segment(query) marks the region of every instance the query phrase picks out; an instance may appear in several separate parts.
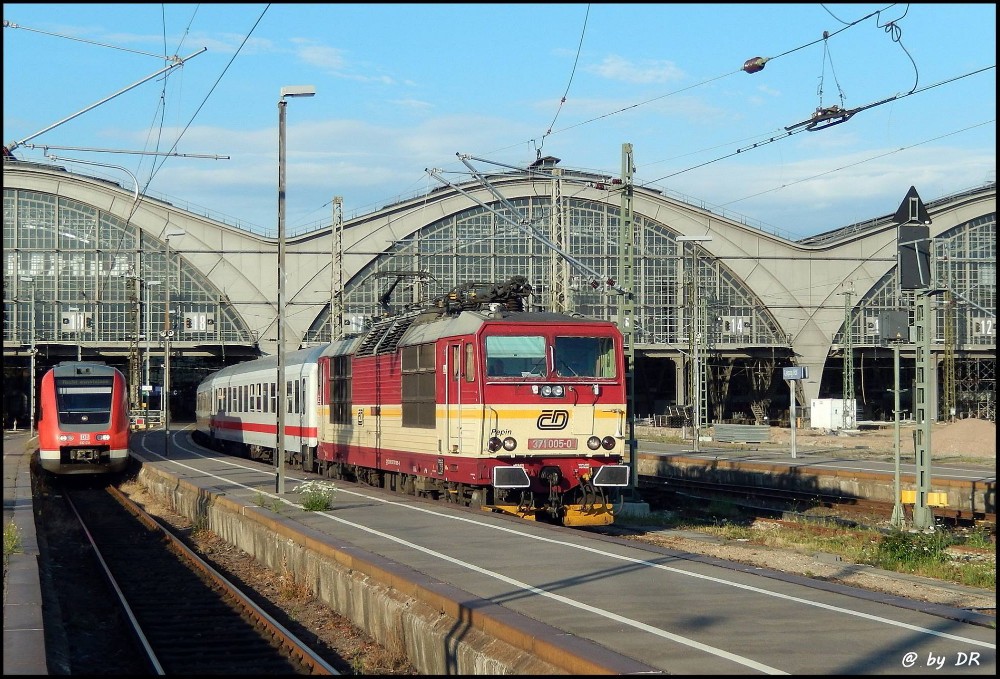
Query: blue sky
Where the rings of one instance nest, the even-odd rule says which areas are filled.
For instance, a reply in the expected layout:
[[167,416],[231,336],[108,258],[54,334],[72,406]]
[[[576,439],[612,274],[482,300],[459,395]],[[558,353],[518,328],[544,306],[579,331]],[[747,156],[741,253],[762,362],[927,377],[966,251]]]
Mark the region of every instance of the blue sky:
[[[342,196],[345,218],[442,186],[424,170],[438,167],[451,182],[467,178],[456,152],[485,160],[473,162],[482,171],[528,164],[540,155],[562,158],[561,165],[620,176],[622,144],[632,143],[637,183],[747,218],[750,223],[790,237],[801,237],[894,212],[912,185],[926,201],[996,180],[996,4],[308,4],[4,4],[3,140],[22,159],[73,158],[127,169],[68,163],[71,169],[117,179],[131,189],[130,172],[150,195],[196,205],[274,236],[277,222],[277,102],[283,85],[314,85],[316,96],[289,100],[287,108],[287,225],[290,235],[330,222],[332,196]],[[860,110],[842,124],[814,131],[784,129],[809,118],[818,106]],[[39,135],[44,130],[165,68],[164,55],[186,59],[185,63]],[[141,155],[76,149],[169,152],[229,159]],[[757,56],[768,58],[762,72],[742,72],[744,61]]]

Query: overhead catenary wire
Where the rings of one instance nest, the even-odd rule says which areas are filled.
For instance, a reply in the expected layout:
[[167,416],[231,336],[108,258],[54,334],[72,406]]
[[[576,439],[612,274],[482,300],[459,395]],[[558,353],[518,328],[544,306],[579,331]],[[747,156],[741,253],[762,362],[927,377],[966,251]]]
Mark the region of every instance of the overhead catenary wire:
[[[556,133],[570,130],[638,107],[709,83],[729,76],[737,72],[755,73],[763,69],[766,63],[822,42],[826,51],[829,39],[873,17],[878,17],[877,23],[881,28],[882,14],[896,5],[890,5],[884,8],[869,13],[853,21],[847,22],[833,16],[845,26],[835,31],[825,31],[821,38],[803,44],[768,58],[758,57],[746,61],[741,68],[666,94],[631,105],[560,129]],[[907,94],[897,94],[848,111],[837,109],[838,115],[819,128],[815,124],[801,123],[770,135],[765,135],[763,139],[737,149],[731,153],[677,171],[654,180],[635,184],[646,187],[672,177],[779,141],[802,131],[814,131],[846,121],[856,113],[892,102],[918,92],[915,85]],[[900,41],[901,30],[897,22],[907,15],[908,8],[900,16],[884,24],[886,32],[891,33],[893,41],[900,45],[916,69],[916,64]],[[944,82],[949,82],[978,73],[985,69],[953,78]],[[555,134],[550,127],[545,136]],[[940,83],[926,89],[945,83]],[[837,83],[838,91],[841,86]]]
[[[786,132],[769,138],[708,161],[689,167],[641,184],[635,186],[647,187],[664,180],[705,166],[775,142],[806,130],[801,127],[797,129],[786,129]],[[910,92],[897,94],[892,96],[852,110],[857,112],[873,108],[930,90],[937,87],[996,68],[995,64],[980,69],[944,80]],[[945,136],[977,127],[985,123],[978,124],[944,135]]]
[[[545,136],[557,134],[599,121],[652,103],[711,83],[745,71],[745,64],[734,70],[712,77],[682,88],[633,104],[621,108],[556,130],[549,129]],[[826,36],[808,42],[767,58],[757,58],[764,62],[770,62],[789,55],[824,41],[861,23],[893,6],[893,4],[883,9],[872,12],[854,21],[848,23],[844,27],[832,32],[828,32]],[[521,144],[498,148],[493,152],[507,150]]]
[[586,33],[587,22],[589,17],[590,6],[588,3],[580,37],[574,62],[566,89],[560,100],[557,110],[553,118],[541,140],[536,152],[536,158],[541,158],[541,152],[544,145],[545,138],[550,135],[564,104],[566,103],[570,88],[575,74],[582,48],[584,37]]

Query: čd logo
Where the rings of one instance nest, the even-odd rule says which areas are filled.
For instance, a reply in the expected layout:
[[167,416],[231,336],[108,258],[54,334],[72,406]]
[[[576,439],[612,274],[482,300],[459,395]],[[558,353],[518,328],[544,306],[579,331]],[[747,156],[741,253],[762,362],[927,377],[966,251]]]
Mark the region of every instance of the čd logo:
[[537,420],[537,428],[540,430],[560,430],[565,428],[568,423],[568,411],[562,410],[544,410]]

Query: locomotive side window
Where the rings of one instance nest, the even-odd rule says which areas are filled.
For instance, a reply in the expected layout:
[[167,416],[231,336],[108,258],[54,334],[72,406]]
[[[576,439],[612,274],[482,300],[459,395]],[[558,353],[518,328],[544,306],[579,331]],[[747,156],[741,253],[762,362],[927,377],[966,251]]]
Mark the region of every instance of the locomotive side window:
[[412,427],[431,428],[435,427],[436,407],[435,382],[435,345],[431,343],[420,345],[406,346],[401,349],[401,395],[402,425]]
[[63,424],[105,424],[109,422],[111,413],[113,376],[106,377],[57,377],[55,381],[59,421]]
[[330,365],[331,374],[329,380],[329,400],[330,406],[329,415],[331,423],[348,425],[352,424],[351,399],[352,388],[351,379],[351,356],[336,356],[331,358]]
[[605,337],[556,337],[554,347],[554,361],[556,374],[562,377],[615,378],[615,356],[613,339]]
[[467,382],[474,382],[476,377],[474,345],[468,342],[465,346],[465,378]]
[[545,338],[541,336],[498,336],[485,337],[486,361],[487,375],[502,377],[541,377],[546,375]]

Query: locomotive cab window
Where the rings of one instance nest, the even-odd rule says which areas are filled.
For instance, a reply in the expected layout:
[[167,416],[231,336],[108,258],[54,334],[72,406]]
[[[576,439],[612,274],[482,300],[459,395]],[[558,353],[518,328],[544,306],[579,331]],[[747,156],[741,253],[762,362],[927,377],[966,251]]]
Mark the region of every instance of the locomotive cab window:
[[561,377],[610,378],[615,377],[615,352],[612,337],[578,337],[560,336],[555,338],[553,358],[555,373]]
[[545,338],[541,336],[498,336],[485,337],[486,365],[487,376],[500,377],[542,377],[546,375]]

